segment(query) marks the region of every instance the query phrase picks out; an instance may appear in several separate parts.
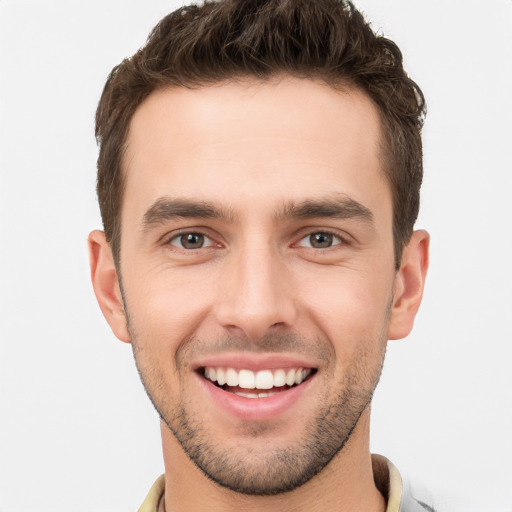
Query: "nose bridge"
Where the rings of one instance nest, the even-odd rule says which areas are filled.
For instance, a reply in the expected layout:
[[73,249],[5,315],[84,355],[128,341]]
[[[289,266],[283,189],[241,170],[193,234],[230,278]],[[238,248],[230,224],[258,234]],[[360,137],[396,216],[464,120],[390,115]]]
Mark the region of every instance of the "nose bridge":
[[285,266],[279,251],[267,240],[263,240],[257,235],[243,244],[231,254],[230,260],[225,269],[219,294],[220,302],[218,309],[218,321],[225,327],[243,331],[246,336],[251,339],[257,339],[268,333],[270,328],[279,325],[293,325],[296,313]]

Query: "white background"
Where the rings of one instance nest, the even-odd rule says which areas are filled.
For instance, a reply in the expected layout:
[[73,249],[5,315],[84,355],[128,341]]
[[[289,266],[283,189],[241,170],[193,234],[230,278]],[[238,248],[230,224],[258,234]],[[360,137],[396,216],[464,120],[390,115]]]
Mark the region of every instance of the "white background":
[[[94,189],[96,149],[93,133],[93,114],[107,74],[114,65],[141,46],[154,23],[182,2],[119,0],[0,0],[0,511],[109,512],[135,510],[163,468],[157,418],[138,381],[129,347],[116,340],[103,320],[89,284],[86,237],[90,230],[101,226]],[[424,302],[413,333],[407,340],[391,343],[381,384],[373,403],[372,450],[389,456],[402,472],[417,477],[436,493],[440,510],[472,512],[512,511],[512,99],[512,0],[432,0],[360,0],[356,2],[378,28],[397,42],[404,52],[406,67],[427,95],[429,110],[425,131],[425,177],[421,218],[417,226],[429,229],[432,237],[432,262]]]

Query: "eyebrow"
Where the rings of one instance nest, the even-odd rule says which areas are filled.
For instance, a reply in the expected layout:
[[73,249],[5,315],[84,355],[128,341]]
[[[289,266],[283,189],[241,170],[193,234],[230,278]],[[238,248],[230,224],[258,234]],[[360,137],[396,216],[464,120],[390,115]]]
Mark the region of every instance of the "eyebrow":
[[[274,220],[279,221],[287,219],[307,219],[324,217],[342,219],[358,218],[372,225],[374,218],[371,211],[360,203],[347,196],[343,196],[339,198],[325,198],[316,200],[312,199],[299,202],[290,201],[274,214]],[[199,201],[177,198],[161,197],[146,211],[143,217],[143,229],[148,230],[152,227],[174,219],[185,218],[220,219],[233,222],[236,217],[232,209],[218,206],[206,201]]]
[[369,224],[373,224],[374,217],[370,209],[369,209],[357,201],[347,196],[325,198],[314,200],[307,200],[299,202],[289,201],[281,210],[276,213],[275,220],[290,219],[307,219],[323,217],[341,219],[350,219],[355,218],[360,219]]
[[143,228],[146,230],[156,225],[161,224],[167,221],[182,218],[222,219],[233,221],[235,216],[232,210],[227,208],[216,206],[209,202],[205,201],[198,201],[176,198],[163,197],[156,200],[153,204],[145,213],[143,217]]

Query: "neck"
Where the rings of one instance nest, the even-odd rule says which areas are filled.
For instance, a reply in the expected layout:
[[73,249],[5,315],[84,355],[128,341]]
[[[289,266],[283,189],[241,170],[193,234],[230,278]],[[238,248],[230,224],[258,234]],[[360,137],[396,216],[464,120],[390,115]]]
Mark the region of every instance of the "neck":
[[338,455],[317,475],[305,484],[292,491],[272,496],[255,496],[242,494],[226,489],[211,481],[190,460],[166,425],[161,424],[165,469],[165,512],[182,512],[192,510],[207,510],[213,512],[233,512],[241,510],[249,512],[322,512],[326,510],[344,512],[385,512],[385,500],[375,486],[369,447],[369,408],[361,417],[348,442]]

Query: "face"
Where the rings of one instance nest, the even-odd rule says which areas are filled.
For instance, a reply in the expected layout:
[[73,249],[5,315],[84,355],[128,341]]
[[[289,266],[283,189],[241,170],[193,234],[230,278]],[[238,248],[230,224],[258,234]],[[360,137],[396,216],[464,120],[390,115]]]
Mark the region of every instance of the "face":
[[137,111],[131,124],[124,164],[126,187],[123,199],[120,270],[127,325],[110,320],[116,334],[131,343],[146,390],[162,418],[193,462],[214,481],[242,493],[269,494],[291,490],[307,481],[337,456],[367,410],[381,371],[387,339],[392,335],[397,297],[404,289],[394,269],[391,192],[383,174],[380,152],[380,129],[378,113],[369,99],[357,90],[337,91],[313,81],[284,78],[280,81],[229,83],[192,90],[170,89],[154,93]]

